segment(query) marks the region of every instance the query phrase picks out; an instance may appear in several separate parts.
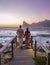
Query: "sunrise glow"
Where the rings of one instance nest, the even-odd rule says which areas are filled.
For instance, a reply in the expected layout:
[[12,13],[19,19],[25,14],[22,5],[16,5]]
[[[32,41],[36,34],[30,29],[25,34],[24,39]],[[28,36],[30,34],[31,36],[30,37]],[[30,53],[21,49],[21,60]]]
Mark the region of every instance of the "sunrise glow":
[[26,21],[28,24],[37,23],[46,19],[50,20],[50,13],[49,15],[50,11],[50,0],[1,0],[0,3],[0,26],[18,26],[23,24],[23,21]]

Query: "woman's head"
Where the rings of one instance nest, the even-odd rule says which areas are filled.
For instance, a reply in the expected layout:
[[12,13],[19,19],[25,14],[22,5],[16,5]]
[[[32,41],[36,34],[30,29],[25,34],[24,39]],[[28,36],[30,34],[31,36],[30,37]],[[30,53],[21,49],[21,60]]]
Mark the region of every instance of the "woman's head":
[[29,31],[29,28],[27,26],[26,30]]

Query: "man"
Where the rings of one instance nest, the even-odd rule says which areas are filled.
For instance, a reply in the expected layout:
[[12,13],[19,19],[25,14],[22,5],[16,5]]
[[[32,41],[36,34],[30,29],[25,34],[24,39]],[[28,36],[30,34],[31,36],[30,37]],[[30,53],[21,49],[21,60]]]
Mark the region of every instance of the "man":
[[21,25],[20,25],[18,30],[17,31],[17,35],[19,40],[19,44],[20,48],[22,48],[23,40],[24,34],[24,30],[23,30]]

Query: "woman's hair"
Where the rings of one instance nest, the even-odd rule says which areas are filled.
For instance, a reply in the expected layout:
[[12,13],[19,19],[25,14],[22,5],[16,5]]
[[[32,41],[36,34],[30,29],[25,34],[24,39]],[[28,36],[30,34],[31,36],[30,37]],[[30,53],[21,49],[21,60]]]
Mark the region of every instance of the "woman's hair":
[[29,31],[29,28],[27,26],[26,31]]

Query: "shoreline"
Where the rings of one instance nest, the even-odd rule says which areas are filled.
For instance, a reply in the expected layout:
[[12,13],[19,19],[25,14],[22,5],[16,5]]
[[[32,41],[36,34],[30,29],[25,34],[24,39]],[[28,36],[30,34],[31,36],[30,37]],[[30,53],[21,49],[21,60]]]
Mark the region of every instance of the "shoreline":
[[[30,31],[47,31],[45,30],[49,31],[50,29],[49,27],[28,27]],[[12,30],[17,31],[18,27],[2,27],[4,26],[0,27],[0,30]],[[21,27],[25,30],[27,27]]]

